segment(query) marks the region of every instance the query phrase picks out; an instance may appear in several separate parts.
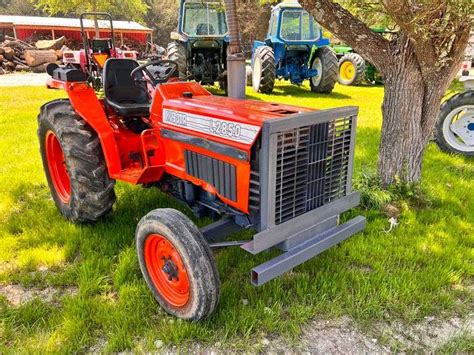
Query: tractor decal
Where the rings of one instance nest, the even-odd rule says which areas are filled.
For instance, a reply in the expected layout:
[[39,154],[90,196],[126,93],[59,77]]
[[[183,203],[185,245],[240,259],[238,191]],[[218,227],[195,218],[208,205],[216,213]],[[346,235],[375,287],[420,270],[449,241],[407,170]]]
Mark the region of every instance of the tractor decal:
[[163,110],[163,123],[178,127],[185,128],[195,131],[204,133],[223,138],[245,144],[252,144],[260,131],[260,127],[243,123],[239,123],[226,120],[208,117],[166,109]]

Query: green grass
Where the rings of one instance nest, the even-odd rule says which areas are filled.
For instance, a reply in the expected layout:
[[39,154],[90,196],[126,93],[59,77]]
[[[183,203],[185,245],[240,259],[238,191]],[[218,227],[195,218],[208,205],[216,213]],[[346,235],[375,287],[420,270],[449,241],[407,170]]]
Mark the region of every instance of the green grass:
[[[95,349],[96,344],[102,344],[105,351],[135,350],[139,351],[154,350],[154,341],[161,340],[164,344],[184,347],[191,342],[219,342],[246,349],[263,336],[281,335],[290,341],[296,341],[305,323],[314,317],[328,318],[348,315],[367,328],[378,321],[397,319],[408,323],[417,321],[428,315],[443,317],[467,313],[472,307],[474,224],[473,159],[443,154],[431,143],[425,157],[422,189],[394,190],[386,196],[367,180],[375,170],[380,136],[382,87],[337,87],[332,96],[314,95],[306,88],[277,85],[274,94],[266,96],[249,93],[249,97],[310,107],[325,108],[347,105],[360,105],[355,173],[367,201],[377,201],[372,209],[350,212],[345,218],[362,212],[369,220],[366,230],[279,278],[259,288],[251,287],[249,280],[249,269],[275,255],[273,251],[254,257],[238,248],[217,251],[217,259],[222,285],[220,305],[212,318],[200,323],[182,322],[164,314],[152,297],[140,275],[134,248],[134,230],[139,219],[151,209],[170,206],[183,210],[181,206],[157,190],[134,187],[121,183],[117,185],[118,200],[111,215],[95,225],[74,225],[64,220],[57,211],[50,196],[42,169],[36,135],[36,116],[42,104],[64,94],[40,88],[0,88],[0,283],[40,288],[53,287],[60,290],[74,287],[78,293],[66,293],[54,303],[37,299],[15,308],[0,296],[0,352],[11,350],[26,352],[75,352]],[[387,235],[388,219],[378,208],[389,200],[402,210],[398,228]],[[448,346],[465,349],[465,338]]]
[[470,354],[474,353],[474,337],[467,331],[457,336],[452,339],[438,350],[437,353],[442,354]]

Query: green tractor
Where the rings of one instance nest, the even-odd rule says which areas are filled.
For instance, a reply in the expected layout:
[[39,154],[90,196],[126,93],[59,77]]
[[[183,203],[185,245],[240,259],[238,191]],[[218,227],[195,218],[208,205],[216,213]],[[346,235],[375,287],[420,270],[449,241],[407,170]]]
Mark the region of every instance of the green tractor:
[[218,0],[180,0],[178,30],[170,35],[173,42],[169,43],[167,50],[167,58],[179,64],[178,71],[181,79],[194,80],[203,85],[213,85],[217,82],[225,91],[227,84],[226,72],[227,50],[229,42],[228,29],[225,8]]
[[[353,48],[346,44],[342,43],[332,44],[332,47],[338,57],[339,63],[338,80],[340,84],[348,86],[353,86],[361,84],[362,82],[377,83],[382,83],[382,78],[374,65],[367,61],[358,53],[354,52]],[[385,28],[372,28],[372,31],[380,34],[387,38],[389,38],[396,33]]]

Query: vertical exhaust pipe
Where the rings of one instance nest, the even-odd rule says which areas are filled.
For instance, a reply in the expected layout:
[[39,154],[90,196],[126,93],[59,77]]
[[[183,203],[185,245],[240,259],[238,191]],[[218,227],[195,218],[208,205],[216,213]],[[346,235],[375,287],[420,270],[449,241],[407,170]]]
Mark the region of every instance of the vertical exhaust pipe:
[[227,50],[227,72],[228,96],[233,98],[244,99],[245,97],[246,66],[245,61],[245,56],[242,49],[239,26],[237,15],[235,0],[225,0],[226,10],[230,41]]

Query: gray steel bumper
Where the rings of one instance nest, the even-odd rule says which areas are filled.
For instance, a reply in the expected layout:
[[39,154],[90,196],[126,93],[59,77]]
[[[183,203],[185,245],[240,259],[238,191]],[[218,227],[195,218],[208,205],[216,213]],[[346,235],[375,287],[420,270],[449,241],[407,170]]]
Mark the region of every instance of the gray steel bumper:
[[261,285],[284,273],[319,254],[364,229],[366,224],[366,217],[358,216],[343,224],[338,226],[339,214],[358,205],[360,200],[360,194],[356,192],[333,202],[279,225],[260,232],[254,236],[253,240],[243,245],[243,249],[253,254],[259,253],[272,247],[277,247],[285,252],[273,259],[252,269],[251,274],[251,283],[257,286]]
[[287,251],[273,259],[252,269],[251,274],[251,281],[253,285],[258,286],[267,282],[297,266],[321,253],[335,245],[343,241],[354,234],[364,229],[366,222],[365,217],[359,216],[341,225],[335,226],[311,237],[297,244]]

